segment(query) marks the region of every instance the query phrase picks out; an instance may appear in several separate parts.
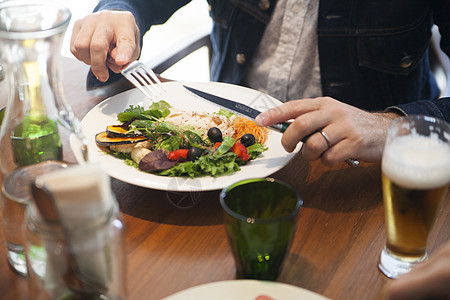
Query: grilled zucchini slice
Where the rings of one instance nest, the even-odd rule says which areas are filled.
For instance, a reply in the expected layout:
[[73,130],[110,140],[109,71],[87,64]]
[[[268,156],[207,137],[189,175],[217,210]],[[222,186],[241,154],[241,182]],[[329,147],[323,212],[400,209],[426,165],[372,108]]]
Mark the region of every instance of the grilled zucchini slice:
[[111,146],[128,144],[132,144],[145,141],[149,139],[150,138],[140,135],[141,136],[129,137],[110,137],[106,131],[98,133],[95,137],[96,143],[98,146],[107,147]]
[[108,137],[114,138],[129,137],[135,137],[142,136],[141,134],[137,133],[130,133],[120,125],[109,125],[106,130]]

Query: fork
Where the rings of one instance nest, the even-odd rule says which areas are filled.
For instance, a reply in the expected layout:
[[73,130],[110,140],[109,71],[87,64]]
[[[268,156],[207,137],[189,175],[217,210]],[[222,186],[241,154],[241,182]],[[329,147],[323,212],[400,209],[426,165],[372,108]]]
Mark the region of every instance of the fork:
[[128,80],[143,93],[147,97],[152,100],[160,95],[165,92],[165,89],[156,75],[152,70],[139,61],[134,61],[127,67],[121,71],[122,75]]

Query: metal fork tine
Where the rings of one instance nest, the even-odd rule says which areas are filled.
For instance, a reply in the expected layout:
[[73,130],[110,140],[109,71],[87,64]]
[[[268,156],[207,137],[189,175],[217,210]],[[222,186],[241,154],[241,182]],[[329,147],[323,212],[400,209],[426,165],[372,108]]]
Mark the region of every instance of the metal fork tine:
[[137,77],[139,76],[141,84],[153,94],[156,96],[157,96],[162,93],[156,88],[155,82],[154,84],[151,79],[145,71],[141,68],[138,68],[134,73],[130,73],[133,75]]
[[152,69],[149,68],[143,64],[141,67],[146,73],[150,75],[150,76],[154,81],[163,93],[165,90],[161,82]]
[[134,61],[125,69],[121,73],[135,86],[149,98],[152,99],[165,92],[165,89],[156,75],[150,68],[148,68],[142,63],[138,61]]
[[148,81],[148,80],[143,77],[141,73],[134,71],[136,72],[133,72],[129,73],[130,77],[131,77],[138,83],[137,87],[142,91],[146,91],[145,92],[147,96],[150,95],[149,99],[150,98],[156,97],[158,94],[156,91]]
[[124,78],[125,77],[147,97],[150,99],[153,99],[154,96],[150,94],[149,93],[139,81],[130,73],[126,74],[124,74]]

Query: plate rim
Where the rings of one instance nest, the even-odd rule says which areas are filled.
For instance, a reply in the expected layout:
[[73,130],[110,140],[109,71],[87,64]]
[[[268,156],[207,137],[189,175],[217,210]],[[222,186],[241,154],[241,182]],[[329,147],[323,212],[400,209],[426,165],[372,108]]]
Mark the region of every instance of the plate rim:
[[[252,279],[231,279],[229,280],[224,280],[209,282],[201,284],[184,289],[162,298],[162,300],[177,300],[184,299],[180,297],[191,296],[188,294],[194,293],[201,290],[210,288],[223,287],[223,286],[232,288],[230,287],[238,288],[236,285],[239,285],[239,289],[249,285],[274,286],[287,290],[293,290],[302,294],[298,296],[306,296],[309,298],[305,300],[328,300],[330,299],[316,292],[294,285],[282,282],[274,281],[268,281]],[[265,291],[261,291],[261,294],[255,295],[255,297],[259,296],[264,295]],[[254,300],[253,298],[248,300]]]

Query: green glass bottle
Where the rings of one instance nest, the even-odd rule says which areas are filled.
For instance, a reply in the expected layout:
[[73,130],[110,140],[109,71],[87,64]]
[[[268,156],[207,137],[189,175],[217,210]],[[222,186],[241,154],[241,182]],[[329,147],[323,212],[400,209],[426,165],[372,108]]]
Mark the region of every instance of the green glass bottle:
[[24,166],[48,160],[62,160],[62,147],[57,125],[55,121],[45,118],[39,121],[32,121],[30,117],[25,117],[23,122],[15,127],[12,137],[11,138],[14,159],[18,166]]

